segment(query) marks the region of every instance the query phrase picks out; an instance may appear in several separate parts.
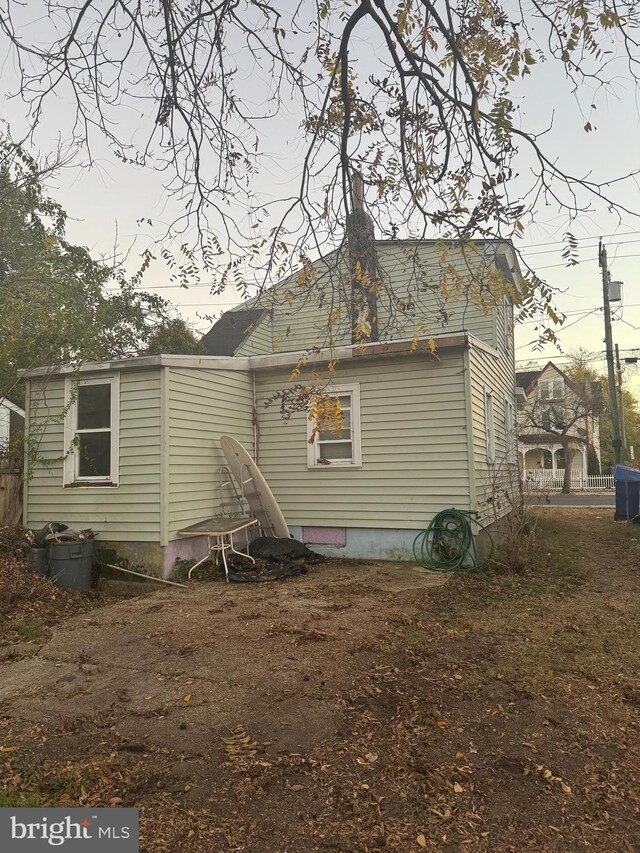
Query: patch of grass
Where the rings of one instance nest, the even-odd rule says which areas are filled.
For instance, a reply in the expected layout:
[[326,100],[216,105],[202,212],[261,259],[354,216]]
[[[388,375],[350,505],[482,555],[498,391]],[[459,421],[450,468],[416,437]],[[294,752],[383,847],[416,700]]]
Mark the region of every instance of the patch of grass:
[[60,773],[48,775],[41,785],[37,786],[44,789],[54,798],[64,794],[72,799],[76,799],[81,793],[82,782],[88,782],[88,777],[81,780],[77,773],[62,770]]
[[40,619],[34,618],[26,618],[16,623],[14,629],[20,637],[28,641],[40,639],[44,633],[45,627]]
[[0,808],[35,808],[43,806],[42,798],[37,794],[13,791],[0,791]]
[[[220,578],[223,570],[222,565],[216,566],[213,560],[208,560],[196,569],[190,578],[201,581],[212,581]],[[188,575],[190,569],[196,565],[197,560],[183,559],[176,559],[170,579],[176,582],[185,582],[189,580]]]

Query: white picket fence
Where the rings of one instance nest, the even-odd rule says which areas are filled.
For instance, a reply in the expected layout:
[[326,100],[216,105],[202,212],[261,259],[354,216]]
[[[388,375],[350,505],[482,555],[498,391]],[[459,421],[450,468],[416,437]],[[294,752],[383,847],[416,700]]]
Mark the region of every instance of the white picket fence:
[[[523,477],[523,486],[525,490],[542,490],[557,491],[562,490],[564,481],[564,472],[547,470],[526,471]],[[615,489],[613,475],[585,475],[581,472],[571,472],[571,491],[603,491]]]

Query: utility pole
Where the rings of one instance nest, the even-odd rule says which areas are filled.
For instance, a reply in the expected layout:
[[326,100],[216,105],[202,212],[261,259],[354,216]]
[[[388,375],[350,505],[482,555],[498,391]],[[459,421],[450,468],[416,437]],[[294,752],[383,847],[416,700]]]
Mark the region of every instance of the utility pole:
[[614,352],[612,336],[610,303],[609,298],[609,292],[610,274],[608,268],[606,249],[600,238],[599,253],[599,264],[602,271],[603,302],[605,329],[605,341],[609,392],[612,426],[612,443],[614,450],[616,464],[621,464],[621,450],[622,444],[620,436],[620,425],[618,413],[618,405],[614,366]]
[[626,435],[624,409],[623,387],[622,376],[623,376],[622,371],[618,345],[616,342],[615,347],[615,351],[617,378],[617,387],[619,398],[619,411],[620,427],[622,446],[622,455],[626,458],[627,453],[626,442]]

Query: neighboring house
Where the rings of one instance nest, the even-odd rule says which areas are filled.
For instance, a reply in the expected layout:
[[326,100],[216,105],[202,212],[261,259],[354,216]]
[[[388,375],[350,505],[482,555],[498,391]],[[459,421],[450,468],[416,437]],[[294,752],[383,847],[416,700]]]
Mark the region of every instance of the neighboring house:
[[[502,242],[456,243],[383,241],[375,244],[384,279],[393,283],[394,296],[378,295],[380,342],[352,344],[348,278],[339,252],[306,266],[304,271],[223,316],[203,340],[210,356],[150,356],[59,370],[45,368],[26,372],[28,425],[40,450],[25,488],[25,524],[34,528],[56,519],[74,527],[91,527],[129,559],[169,574],[177,557],[201,555],[205,543],[179,538],[180,529],[213,516],[219,503],[220,435],[232,434],[253,454],[280,505],[293,535],[319,550],[344,557],[411,559],[413,540],[438,511],[452,506],[477,512],[485,523],[493,522],[496,510],[492,481],[496,467],[515,466],[515,389],[512,302],[503,295],[481,310],[465,294],[504,293],[519,286],[519,270],[510,244]],[[340,398],[342,430],[314,432],[299,390],[310,385]]]
[[597,414],[601,392],[599,383],[590,383],[588,389],[583,389],[553,363],[549,361],[544,368],[516,373],[516,383],[519,400],[518,411],[518,453],[520,470],[526,478],[539,471],[548,471],[558,475],[565,470],[565,451],[558,436],[547,430],[555,429],[557,433],[559,425],[554,423],[554,419],[563,416],[568,420],[576,420],[566,430],[569,451],[572,455],[571,462],[571,471],[586,478],[588,471],[588,451],[591,446],[600,461],[599,419]]
[[5,398],[0,404],[0,449],[5,449],[11,445],[13,441],[21,435],[24,429],[25,419],[25,413],[21,408]]

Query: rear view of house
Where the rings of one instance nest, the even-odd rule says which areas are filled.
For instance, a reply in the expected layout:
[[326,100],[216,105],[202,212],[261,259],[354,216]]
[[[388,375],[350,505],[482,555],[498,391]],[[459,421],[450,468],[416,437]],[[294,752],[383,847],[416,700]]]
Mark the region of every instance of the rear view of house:
[[[519,285],[517,262],[508,243],[450,244],[379,241],[376,252],[390,291],[378,295],[379,340],[353,343],[348,288],[339,256],[323,259],[224,316],[203,339],[210,356],[152,356],[83,366],[79,369],[27,371],[27,423],[39,452],[31,460],[25,499],[25,522],[33,528],[55,519],[76,527],[90,527],[127,558],[169,574],[177,557],[201,555],[204,542],[180,539],[179,531],[214,515],[228,498],[221,483],[220,435],[234,435],[254,457],[279,503],[293,535],[319,550],[345,557],[411,559],[413,540],[438,511],[453,506],[476,513],[485,524],[495,520],[494,480],[496,471],[516,464],[512,299]],[[339,428],[313,418],[316,399],[338,400]]]

